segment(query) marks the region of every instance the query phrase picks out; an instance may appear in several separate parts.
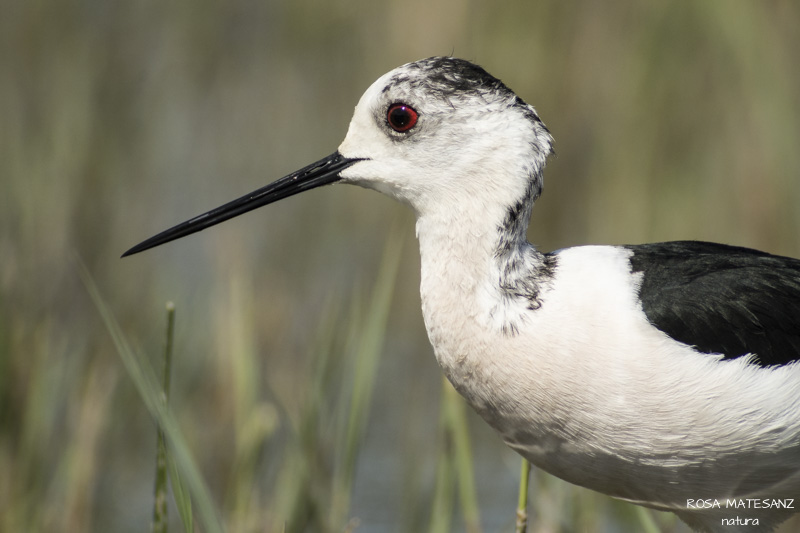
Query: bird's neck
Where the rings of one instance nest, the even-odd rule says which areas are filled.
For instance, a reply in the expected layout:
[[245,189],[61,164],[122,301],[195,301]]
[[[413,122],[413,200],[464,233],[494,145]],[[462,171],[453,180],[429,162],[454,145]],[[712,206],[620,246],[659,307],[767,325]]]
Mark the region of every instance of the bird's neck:
[[530,202],[495,212],[473,213],[458,212],[457,208],[418,216],[417,231],[421,254],[421,300],[426,327],[440,365],[459,391],[469,399],[468,385],[462,378],[473,371],[473,364],[484,365],[483,354],[497,338],[510,338],[515,336],[527,313],[538,307],[542,293],[546,288],[548,259],[527,242],[526,232],[530,211]]

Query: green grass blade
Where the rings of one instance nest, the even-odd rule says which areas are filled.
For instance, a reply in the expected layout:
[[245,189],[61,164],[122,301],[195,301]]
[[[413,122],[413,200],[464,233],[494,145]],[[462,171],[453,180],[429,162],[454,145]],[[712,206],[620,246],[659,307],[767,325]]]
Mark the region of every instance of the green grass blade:
[[315,504],[312,486],[320,482],[319,477],[311,478],[316,472],[320,454],[318,448],[320,440],[320,420],[331,418],[325,409],[332,403],[329,394],[332,375],[337,364],[334,352],[338,350],[336,336],[339,328],[341,311],[335,298],[331,298],[325,305],[321,321],[316,331],[312,352],[313,368],[309,388],[309,397],[296,421],[290,417],[286,420],[292,427],[291,440],[285,451],[281,469],[275,486],[280,487],[274,500],[274,518],[272,529],[293,532],[315,528],[323,531],[322,526],[316,523],[308,524],[309,520],[318,519],[318,516],[308,511]]
[[356,341],[356,351],[353,383],[339,473],[334,481],[334,487],[332,509],[332,525],[337,526],[343,522],[348,512],[357,457],[369,413],[375,382],[375,377],[385,334],[389,311],[402,249],[402,242],[400,238],[395,237],[388,240],[384,252],[379,273],[374,287],[365,322]]
[[168,529],[167,485],[167,458],[166,445],[163,433],[160,429],[157,432],[157,446],[156,469],[153,514],[153,519],[151,527],[152,533],[167,533]]
[[640,506],[636,506],[635,508],[639,523],[642,532],[647,533],[659,533],[661,529],[656,522],[650,510]]
[[[163,432],[159,426],[159,454],[163,451],[175,502],[178,509],[182,524],[186,533],[192,533],[194,528],[191,499],[188,488],[182,478],[171,452],[166,446]],[[170,395],[171,375],[174,344],[175,307],[173,302],[167,302],[166,306],[167,316],[167,330],[165,346],[162,386],[165,404],[168,405]],[[166,471],[162,475],[166,478]],[[166,507],[164,515],[166,520]],[[163,490],[166,491],[166,485]],[[166,533],[166,526],[164,532]]]
[[194,529],[192,507],[191,497],[189,488],[180,474],[179,468],[174,459],[173,454],[167,453],[166,457],[173,494],[185,533],[192,533]]
[[481,533],[479,506],[478,503],[467,418],[466,405],[463,399],[446,379],[443,379],[443,385],[444,405],[447,412],[447,429],[451,435],[452,449],[461,509],[467,533]]
[[105,324],[124,366],[137,389],[146,407],[162,429],[171,447],[177,468],[181,472],[189,491],[197,505],[197,511],[206,533],[223,533],[223,528],[216,512],[213,501],[175,418],[165,404],[155,372],[145,358],[136,355],[128,342],[115,318],[107,306],[85,265],[79,260],[79,272],[85,287]]
[[516,514],[516,526],[515,533],[525,533],[527,530],[527,523],[528,521],[527,506],[529,482],[531,466],[528,460],[522,457],[520,479],[520,484],[517,511]]
[[444,448],[439,454],[436,466],[436,481],[429,525],[428,530],[429,533],[449,533],[451,530],[454,500],[454,474],[453,461]]
[[451,529],[454,501],[454,496],[453,492],[455,480],[454,464],[452,450],[453,443],[448,420],[449,416],[447,387],[452,388],[446,377],[442,376],[439,431],[440,437],[440,450],[437,456],[435,484],[430,520],[428,529],[428,533],[448,533]]
[[464,402],[446,378],[442,376],[441,399],[440,432],[442,441],[441,450],[437,459],[437,468],[436,483],[429,527],[430,533],[446,532],[450,530],[455,501],[453,488],[457,488],[459,501],[465,530],[469,533],[481,533],[480,517],[474,473],[473,462],[465,406]]
[[[168,483],[167,450],[165,438],[160,425],[157,429],[157,450],[154,497],[153,521],[151,529],[152,533],[167,533],[168,527],[167,485]],[[167,316],[167,324],[162,385],[163,395],[163,401],[168,404],[174,330],[175,309],[173,302],[168,302],[166,306]]]

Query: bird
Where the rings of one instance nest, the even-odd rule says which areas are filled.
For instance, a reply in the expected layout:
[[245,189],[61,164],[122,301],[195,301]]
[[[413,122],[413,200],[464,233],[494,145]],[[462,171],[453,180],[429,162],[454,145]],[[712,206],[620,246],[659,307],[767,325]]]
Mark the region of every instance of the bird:
[[697,532],[772,531],[800,507],[800,260],[737,246],[697,241],[682,241],[627,245],[583,245],[544,253],[526,240],[531,211],[542,191],[544,167],[555,142],[535,108],[480,66],[455,57],[431,57],[400,66],[377,79],[358,101],[345,138],[334,153],[255,191],[149,238],[122,254],[128,256],[199,231],[259,207],[323,185],[342,183],[373,189],[410,206],[415,214],[421,261],[420,294],[425,327],[437,361],[451,384],[508,445],[537,467],[568,482],[642,506],[674,513]]

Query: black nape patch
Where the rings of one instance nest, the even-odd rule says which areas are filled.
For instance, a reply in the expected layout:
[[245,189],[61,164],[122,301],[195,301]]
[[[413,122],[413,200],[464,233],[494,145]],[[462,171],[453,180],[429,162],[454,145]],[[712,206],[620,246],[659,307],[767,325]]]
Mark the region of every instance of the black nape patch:
[[407,84],[410,88],[420,90],[446,100],[450,100],[461,95],[476,95],[488,100],[507,99],[510,106],[519,108],[530,120],[543,125],[537,114],[518,96],[499,79],[491,75],[480,66],[465,60],[452,57],[439,56],[420,60],[407,65],[405,72],[398,73],[388,81],[382,92],[388,92],[394,85]]
[[529,224],[533,204],[541,194],[543,181],[543,169],[539,168],[534,170],[528,177],[527,188],[524,194],[520,199],[507,209],[506,215],[497,229],[500,236],[494,256],[499,257],[510,252],[519,239],[525,239],[525,232]]
[[[541,254],[534,246],[527,242],[526,232],[529,222],[533,201],[541,192],[541,169],[529,177],[527,190],[521,199],[509,207],[503,221],[497,226],[498,238],[494,253],[500,271],[499,288],[505,298],[523,300],[529,310],[538,310],[542,305],[542,290],[550,285],[555,274],[558,260],[556,254]],[[516,324],[510,323],[503,326],[502,331],[505,336],[515,336],[518,330]]]
[[[535,311],[543,306],[543,293],[552,283],[557,267],[558,260],[556,254],[542,254],[527,242],[523,247],[517,247],[509,252],[495,256],[500,270],[498,285],[501,294],[504,299],[521,301],[529,311]],[[503,323],[501,330],[505,336],[515,336],[519,330],[518,325],[514,322]]]
[[650,323],[677,341],[695,347],[699,352],[724,354],[724,359],[734,359],[753,353],[753,363],[764,367],[789,364],[800,359],[800,260],[766,253],[750,249],[697,241],[670,242],[624,246],[633,253],[630,259],[632,272],[641,272],[643,276],[639,292],[643,309]]
[[502,81],[496,78],[477,65],[465,60],[451,57],[430,57],[407,65],[410,72],[416,71],[425,75],[412,77],[407,74],[399,74],[390,80],[389,85],[402,82],[406,82],[427,92],[434,93],[446,98],[461,93],[484,94],[492,94],[512,98],[517,97]]

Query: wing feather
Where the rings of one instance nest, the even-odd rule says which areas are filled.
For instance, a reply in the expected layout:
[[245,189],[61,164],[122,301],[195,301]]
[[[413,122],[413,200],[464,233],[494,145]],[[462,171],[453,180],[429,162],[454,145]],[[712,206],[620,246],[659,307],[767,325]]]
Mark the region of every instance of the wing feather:
[[702,353],[722,354],[726,360],[752,354],[754,363],[763,366],[785,365],[800,359],[800,260],[766,253],[751,249],[697,241],[676,241],[672,242],[624,246],[633,253],[630,258],[632,273],[641,272],[640,298],[644,312],[651,323],[675,340],[692,346]]

